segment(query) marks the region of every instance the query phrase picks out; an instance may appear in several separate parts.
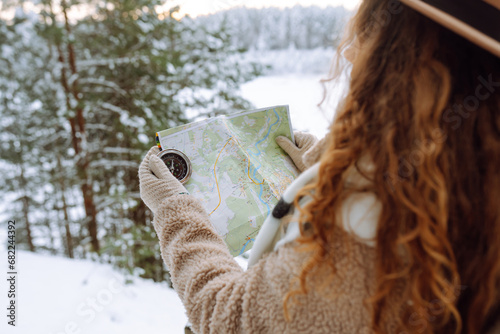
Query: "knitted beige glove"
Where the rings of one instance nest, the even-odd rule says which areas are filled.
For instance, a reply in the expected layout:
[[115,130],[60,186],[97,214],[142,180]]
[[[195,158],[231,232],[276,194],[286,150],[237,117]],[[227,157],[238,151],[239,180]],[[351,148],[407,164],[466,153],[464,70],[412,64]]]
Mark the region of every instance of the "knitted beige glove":
[[319,141],[314,135],[301,132],[297,131],[294,131],[294,135],[296,144],[295,144],[287,138],[283,136],[278,136],[276,139],[276,143],[289,155],[300,172],[303,172],[307,167],[304,163],[302,159],[304,154]]
[[187,191],[184,187],[171,173],[168,168],[164,163],[157,155],[159,151],[158,147],[151,148],[142,162],[139,168],[140,192],[140,197],[156,216],[157,211],[163,201],[167,199],[168,197],[182,193],[187,194]]

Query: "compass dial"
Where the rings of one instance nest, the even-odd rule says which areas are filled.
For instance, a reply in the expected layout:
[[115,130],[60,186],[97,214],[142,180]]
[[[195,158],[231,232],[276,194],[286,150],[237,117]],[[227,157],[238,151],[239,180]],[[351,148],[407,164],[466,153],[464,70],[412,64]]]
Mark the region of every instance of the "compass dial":
[[177,178],[181,183],[187,182],[191,174],[191,164],[187,156],[181,152],[177,150],[171,149],[167,149],[160,152],[158,155],[169,169],[173,176]]

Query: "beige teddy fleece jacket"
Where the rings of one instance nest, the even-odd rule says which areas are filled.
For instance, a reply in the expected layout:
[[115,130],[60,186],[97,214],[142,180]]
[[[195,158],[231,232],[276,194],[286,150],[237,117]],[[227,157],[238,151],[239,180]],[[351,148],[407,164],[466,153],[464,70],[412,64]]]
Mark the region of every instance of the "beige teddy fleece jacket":
[[[189,195],[179,195],[168,198],[162,205],[155,216],[155,228],[160,239],[162,256],[170,271],[173,286],[184,304],[194,332],[201,333],[370,333],[371,313],[363,301],[374,292],[374,247],[351,237],[335,245],[337,274],[330,281],[327,290],[314,289],[325,281],[326,277],[319,275],[308,280],[309,293],[300,296],[290,306],[290,321],[285,320],[283,301],[291,286],[292,279],[297,276],[308,257],[308,253],[296,251],[296,242],[289,243],[264,257],[257,264],[244,272],[230,254],[224,242],[212,226],[208,216],[198,200]],[[309,166],[319,155],[321,141],[309,156]],[[391,317],[396,318],[401,305],[395,298]],[[395,323],[387,325],[386,332],[395,333]],[[347,249],[350,255],[348,260]]]
[[[298,275],[307,258],[307,253],[295,251],[295,243],[290,243],[271,253],[244,272],[230,254],[224,242],[211,225],[207,214],[197,199],[188,195],[179,195],[171,198],[158,212],[156,228],[159,236],[163,259],[170,271],[173,286],[184,304],[194,332],[199,333],[370,333],[370,313],[363,303],[364,299],[372,294],[374,285],[373,272],[375,255],[372,247],[349,238],[350,245],[341,244],[335,245],[336,253],[337,272],[329,286],[334,290],[324,291],[317,291],[311,287],[324,283],[324,277],[315,277],[308,282],[311,292],[298,298],[298,303],[291,306],[290,310],[291,320],[285,321],[283,303],[284,297],[289,290],[291,280]],[[346,251],[349,246],[351,256],[348,261]],[[326,296],[333,291],[334,296]]]

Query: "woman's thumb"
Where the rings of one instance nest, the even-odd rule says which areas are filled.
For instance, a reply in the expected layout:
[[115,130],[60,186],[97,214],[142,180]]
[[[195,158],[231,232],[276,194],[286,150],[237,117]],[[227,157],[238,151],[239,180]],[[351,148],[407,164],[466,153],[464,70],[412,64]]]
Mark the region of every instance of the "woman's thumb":
[[279,136],[275,139],[277,144],[287,153],[291,156],[294,153],[298,151],[298,149],[296,145],[289,139],[287,137],[281,136]]
[[153,154],[150,158],[149,162],[149,166],[151,170],[158,178],[163,179],[167,179],[171,177],[172,177],[172,175],[168,168],[165,164],[158,156],[154,155]]

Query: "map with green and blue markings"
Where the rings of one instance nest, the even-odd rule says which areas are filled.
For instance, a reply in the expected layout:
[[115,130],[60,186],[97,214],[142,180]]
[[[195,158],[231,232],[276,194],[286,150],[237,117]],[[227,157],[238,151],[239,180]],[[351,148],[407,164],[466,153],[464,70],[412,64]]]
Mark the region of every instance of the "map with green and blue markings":
[[285,136],[294,141],[288,106],[285,105],[219,116],[158,132],[158,140],[163,149],[172,148],[182,151],[190,159],[192,166],[192,174],[190,180],[184,185],[190,194],[200,199],[210,218],[211,222],[217,231],[224,239],[232,255],[237,256],[251,249],[256,236],[262,224],[288,185],[298,176],[299,172],[289,157],[275,142],[276,137]]

